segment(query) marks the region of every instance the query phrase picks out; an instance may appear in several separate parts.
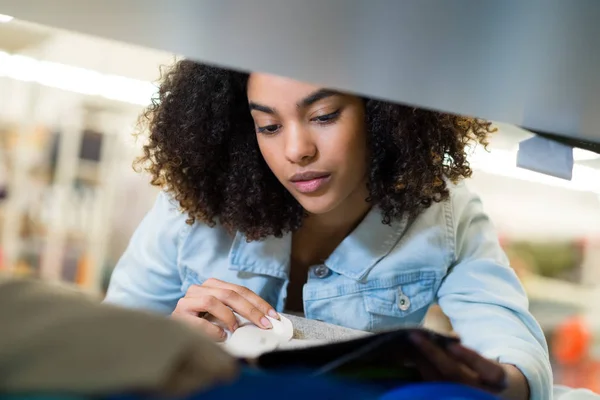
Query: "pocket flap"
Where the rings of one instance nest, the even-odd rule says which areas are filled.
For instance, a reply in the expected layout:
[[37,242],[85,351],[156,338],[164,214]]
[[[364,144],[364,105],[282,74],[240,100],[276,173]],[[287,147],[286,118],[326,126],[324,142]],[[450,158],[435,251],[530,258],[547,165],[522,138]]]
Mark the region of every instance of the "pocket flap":
[[435,274],[428,272],[420,272],[397,276],[399,281],[395,285],[382,288],[372,289],[365,291],[364,298],[366,310],[371,313],[402,318],[413,312],[431,304],[435,297],[435,287],[436,279]]

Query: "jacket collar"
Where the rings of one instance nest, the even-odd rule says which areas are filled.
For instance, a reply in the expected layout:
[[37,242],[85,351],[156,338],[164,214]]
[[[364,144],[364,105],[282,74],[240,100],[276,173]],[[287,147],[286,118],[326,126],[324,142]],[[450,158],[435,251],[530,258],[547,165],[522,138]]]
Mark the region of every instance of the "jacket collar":
[[[354,231],[345,238],[325,262],[326,266],[337,273],[358,281],[364,279],[373,267],[392,250],[406,229],[408,219],[395,220],[390,225],[382,224],[382,215],[378,207],[373,207]],[[291,232],[280,238],[270,237],[260,241],[248,242],[243,234],[238,233],[235,238],[230,253],[230,261],[231,269],[244,272],[267,275],[282,279],[288,279],[289,275],[291,248]]]

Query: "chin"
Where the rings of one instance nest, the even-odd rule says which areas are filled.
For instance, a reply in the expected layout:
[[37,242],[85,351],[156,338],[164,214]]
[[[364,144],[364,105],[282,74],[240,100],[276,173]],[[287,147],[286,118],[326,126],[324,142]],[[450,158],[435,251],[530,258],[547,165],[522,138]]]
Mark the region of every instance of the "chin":
[[316,215],[325,214],[335,209],[338,203],[324,198],[305,198],[303,199],[298,199],[300,204],[308,213]]

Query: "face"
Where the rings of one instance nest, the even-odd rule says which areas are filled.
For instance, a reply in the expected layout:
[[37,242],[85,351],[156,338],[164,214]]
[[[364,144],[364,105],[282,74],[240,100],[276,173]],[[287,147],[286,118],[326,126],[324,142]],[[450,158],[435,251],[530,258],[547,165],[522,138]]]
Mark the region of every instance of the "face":
[[310,214],[325,214],[351,202],[364,202],[367,194],[367,143],[364,106],[360,98],[288,79],[264,74],[251,74],[248,85],[248,98],[256,132],[259,148],[266,162],[276,177]]

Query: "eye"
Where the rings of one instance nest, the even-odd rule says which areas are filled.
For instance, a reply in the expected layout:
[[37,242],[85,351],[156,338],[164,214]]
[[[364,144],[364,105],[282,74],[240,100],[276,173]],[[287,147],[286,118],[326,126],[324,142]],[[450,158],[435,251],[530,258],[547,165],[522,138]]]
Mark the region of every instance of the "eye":
[[257,132],[269,135],[277,133],[280,130],[281,126],[282,125],[272,124],[274,125],[269,125],[257,128]]
[[323,124],[325,124],[333,122],[338,118],[340,114],[340,110],[324,115],[318,116],[313,118],[312,121]]

